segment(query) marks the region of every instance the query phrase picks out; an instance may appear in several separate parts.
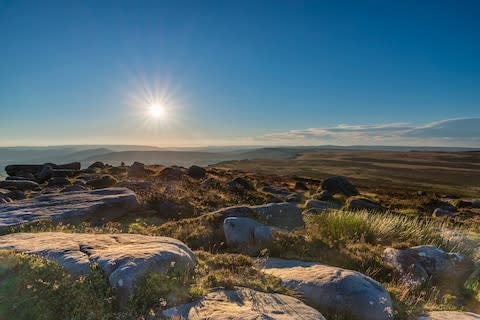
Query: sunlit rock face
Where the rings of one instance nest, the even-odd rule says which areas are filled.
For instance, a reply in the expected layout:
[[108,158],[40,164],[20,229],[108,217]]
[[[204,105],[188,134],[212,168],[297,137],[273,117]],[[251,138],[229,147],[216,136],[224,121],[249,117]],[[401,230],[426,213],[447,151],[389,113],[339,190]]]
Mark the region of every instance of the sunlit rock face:
[[91,265],[96,264],[104,271],[110,283],[117,293],[121,304],[126,303],[136,286],[136,282],[149,272],[167,273],[173,269],[177,272],[189,274],[196,264],[196,258],[193,252],[181,241],[166,237],[160,237],[131,234],[92,234],[49,232],[41,233],[15,233],[0,237],[0,249],[37,255],[57,262],[69,272],[76,274],[84,274],[88,272]]
[[67,221],[77,219],[89,219],[93,221],[105,221],[122,215],[130,211],[137,209],[140,205],[135,193],[127,188],[108,188],[91,191],[68,192],[59,194],[44,195],[22,200],[7,203],[0,205],[0,229],[39,220],[46,220]]

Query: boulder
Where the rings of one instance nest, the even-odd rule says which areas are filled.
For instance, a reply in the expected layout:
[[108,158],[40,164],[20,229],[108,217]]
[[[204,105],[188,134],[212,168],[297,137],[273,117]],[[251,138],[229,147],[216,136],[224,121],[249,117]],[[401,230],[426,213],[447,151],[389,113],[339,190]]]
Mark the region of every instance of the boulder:
[[17,233],[0,236],[0,249],[29,254],[37,255],[57,262],[68,272],[76,274],[84,274],[88,272],[91,265],[96,263],[104,271],[110,283],[119,296],[121,304],[126,303],[134,289],[137,281],[150,272],[166,273],[173,268],[178,272],[187,274],[192,271],[196,263],[196,258],[192,251],[182,242],[171,238],[147,236],[132,234],[92,234],[76,233],[45,232],[41,233]]
[[33,181],[21,180],[7,180],[3,181],[0,181],[0,188],[12,190],[29,191],[37,191],[41,189],[39,184]]
[[255,189],[253,185],[250,181],[245,178],[241,177],[236,177],[230,181],[226,183],[225,188],[230,191],[249,190],[253,190]]
[[41,182],[45,181],[51,178],[53,169],[50,165],[44,165],[40,171],[36,174],[37,179]]
[[63,189],[61,191],[62,193],[69,192],[75,192],[89,190],[84,186],[79,184],[75,184],[73,185],[67,186]]
[[185,169],[180,167],[173,166],[171,167],[167,167],[160,171],[158,175],[161,179],[168,180],[181,180],[184,175],[185,175]]
[[111,187],[118,183],[118,180],[113,177],[114,176],[108,175],[103,175],[102,177],[97,179],[91,180],[86,182],[86,185],[94,189],[98,189],[107,188]]
[[456,215],[455,211],[448,210],[441,208],[436,208],[433,213],[432,216],[435,217],[452,217]]
[[[23,173],[27,172],[36,175],[43,169],[44,165],[42,164],[40,165],[10,165],[5,168],[5,170],[9,176],[13,176],[18,175],[19,172],[23,172]],[[73,170],[77,171],[80,170],[81,166],[80,162],[72,162],[74,163],[70,163],[61,165],[52,164],[50,163],[45,165],[49,165],[52,169],[64,169]]]
[[22,200],[26,198],[25,194],[26,193],[20,190],[12,190],[5,194],[5,196],[13,200]]
[[192,165],[192,166],[188,168],[187,175],[195,179],[201,179],[205,177],[206,175],[206,170],[200,166]]
[[325,320],[321,313],[305,304],[296,298],[280,294],[259,292],[248,288],[237,287],[232,290],[225,290],[219,289],[194,302],[168,309],[163,311],[163,316],[169,319],[202,320],[206,319],[217,320],[256,320],[260,319],[279,320],[301,319],[306,320]]
[[354,196],[359,194],[358,190],[357,190],[353,184],[348,181],[346,177],[340,176],[334,176],[329,178],[328,178],[323,181],[321,186],[323,190],[326,190],[333,194],[341,193],[347,196]]
[[279,196],[287,196],[291,193],[290,192],[288,189],[278,188],[270,186],[265,186],[260,189],[261,193],[262,192],[271,194]]
[[297,193],[293,193],[289,194],[286,198],[286,201],[290,203],[299,203],[301,200],[301,195],[300,195]]
[[202,187],[207,189],[214,188],[219,188],[221,185],[219,180],[210,177],[210,178],[205,179],[201,184]]
[[318,192],[312,195],[312,198],[316,200],[327,201],[332,201],[333,199],[333,194],[327,190],[319,190]]
[[292,203],[286,202],[280,203],[272,203],[264,205],[252,206],[250,207],[257,215],[262,223],[279,228],[291,231],[295,229],[304,227],[304,222],[302,216],[302,210]]
[[38,220],[54,220],[67,221],[73,219],[90,219],[96,221],[104,221],[111,218],[118,217],[132,210],[139,208],[140,205],[135,194],[131,190],[124,188],[109,188],[92,191],[74,192],[39,196],[6,204],[0,205],[0,228],[8,227],[22,224]]
[[306,184],[302,181],[297,181],[295,184],[294,189],[297,190],[308,190],[308,188]]
[[401,249],[387,248],[384,250],[383,257],[385,263],[394,269],[396,274],[404,283],[410,287],[415,287],[420,285],[429,279],[436,283],[449,283],[451,288],[464,282],[473,269],[474,264],[469,258],[456,253],[447,253],[433,246],[424,245],[405,249]]
[[350,199],[347,206],[348,210],[368,210],[381,211],[385,209],[379,204],[368,199],[364,198],[356,198],[354,199]]
[[129,167],[128,172],[128,176],[131,177],[146,177],[145,164],[136,161]]
[[263,271],[280,278],[285,286],[300,293],[307,304],[326,314],[331,314],[354,320],[382,320],[393,319],[393,308],[390,296],[381,284],[367,276],[355,271],[309,262],[293,260],[285,260],[272,258],[265,261]]
[[230,247],[238,249],[243,253],[253,255],[258,253],[262,249],[269,245],[273,241],[272,228],[264,225],[252,219],[244,217],[229,217],[224,220],[223,227],[227,245]]
[[88,167],[88,169],[103,169],[105,168],[105,164],[103,162],[99,161],[98,161],[96,162],[95,162]]
[[36,178],[32,175],[32,178],[29,178],[21,176],[9,176],[4,179],[6,180],[23,180],[32,181]]
[[43,182],[53,177],[72,177],[80,173],[80,171],[78,170],[66,169],[54,169],[51,164],[47,164],[43,166],[43,168],[37,173],[36,177],[39,182]]
[[433,311],[428,313],[428,315],[422,316],[416,319],[418,320],[480,320],[480,315],[468,312],[450,311]]
[[480,208],[480,201],[479,199],[475,199],[470,203],[472,203],[472,207],[475,208]]
[[342,206],[341,205],[335,202],[323,201],[311,199],[306,201],[305,206],[306,209],[315,209],[325,211],[331,209],[338,209]]
[[50,187],[63,187],[71,184],[70,180],[69,180],[65,177],[52,177],[48,182],[47,186]]

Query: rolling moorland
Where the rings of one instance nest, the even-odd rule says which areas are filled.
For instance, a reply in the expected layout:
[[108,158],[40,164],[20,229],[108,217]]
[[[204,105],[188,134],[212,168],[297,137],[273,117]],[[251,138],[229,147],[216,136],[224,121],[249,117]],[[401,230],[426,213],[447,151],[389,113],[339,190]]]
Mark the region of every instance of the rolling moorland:
[[[7,177],[0,185],[0,319],[265,319],[478,319],[480,310],[480,152],[475,150],[447,150],[399,148],[350,148],[316,147],[209,150],[128,150],[128,146],[114,150],[104,146],[97,148],[47,150],[25,151],[22,159],[16,149],[3,158]],[[14,166],[21,162],[40,163],[36,166]],[[62,163],[80,161],[63,165],[42,165],[47,162]]]

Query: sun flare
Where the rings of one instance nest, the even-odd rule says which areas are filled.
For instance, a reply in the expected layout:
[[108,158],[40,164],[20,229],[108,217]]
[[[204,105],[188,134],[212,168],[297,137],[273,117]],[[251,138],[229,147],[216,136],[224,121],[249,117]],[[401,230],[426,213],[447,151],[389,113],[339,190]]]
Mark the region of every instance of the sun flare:
[[159,119],[164,117],[165,115],[165,108],[160,104],[156,103],[149,105],[149,112],[152,118]]

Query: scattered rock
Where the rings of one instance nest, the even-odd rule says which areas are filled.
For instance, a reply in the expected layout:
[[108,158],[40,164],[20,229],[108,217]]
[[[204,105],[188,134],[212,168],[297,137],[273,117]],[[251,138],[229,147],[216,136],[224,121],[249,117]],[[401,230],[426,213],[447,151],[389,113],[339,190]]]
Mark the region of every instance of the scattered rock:
[[271,258],[266,261],[263,271],[280,278],[285,286],[298,292],[303,296],[307,304],[325,313],[345,316],[349,319],[368,320],[380,320],[393,319],[393,308],[390,296],[380,283],[358,272],[320,264],[316,263],[293,260],[286,260]]
[[405,249],[401,249],[387,248],[384,250],[383,257],[385,263],[393,268],[398,277],[407,285],[413,287],[419,286],[429,279],[435,282],[441,282],[450,283],[452,288],[455,284],[463,283],[473,268],[473,262],[468,258],[456,253],[447,253],[433,246],[424,245]]
[[384,209],[381,205],[368,199],[362,198],[358,198],[354,199],[350,199],[348,202],[347,208],[350,210],[365,210],[363,209],[370,210],[376,210],[383,211]]
[[332,201],[333,199],[333,194],[327,190],[323,190],[318,192],[313,195],[312,194],[312,198],[316,200],[327,201]]
[[[21,172],[25,173],[26,172],[36,175],[42,170],[45,165],[44,165],[42,164],[40,165],[10,165],[5,168],[5,170],[9,176],[13,176],[17,175]],[[72,162],[74,163],[70,163],[61,165],[51,164],[52,163],[46,164],[47,166],[48,165],[53,169],[62,169],[73,170],[77,171],[80,170],[81,166],[80,162]]]
[[195,179],[201,179],[205,177],[206,175],[206,170],[199,166],[193,165],[188,169],[187,173],[189,176]]
[[249,207],[258,215],[260,221],[265,224],[290,231],[295,229],[304,227],[304,222],[302,216],[302,210],[294,204],[286,202],[280,203],[272,203],[264,205],[253,206]]
[[37,255],[57,262],[69,272],[76,274],[84,274],[88,272],[90,266],[95,263],[104,271],[110,283],[119,296],[121,304],[125,304],[133,291],[138,279],[150,272],[166,273],[174,268],[181,273],[189,273],[194,267],[196,263],[196,258],[192,251],[182,242],[171,238],[147,236],[132,234],[90,234],[51,232],[41,233],[15,233],[0,237],[0,249]]
[[138,208],[140,205],[135,194],[131,190],[124,188],[111,188],[85,192],[76,192],[39,196],[2,205],[0,208],[0,228],[13,226],[37,220],[59,220],[63,221],[78,218],[102,221],[112,218],[121,216],[127,212]]
[[479,199],[475,199],[473,200],[472,201],[472,207],[475,208],[480,208],[480,201]]
[[65,177],[52,177],[48,182],[47,186],[50,187],[63,187],[71,184],[70,180]]
[[103,169],[105,168],[105,164],[103,162],[99,161],[98,161],[96,162],[95,162],[88,167],[88,169]]
[[128,176],[130,177],[141,178],[146,176],[152,173],[150,170],[146,170],[145,165],[145,164],[136,161],[129,167],[128,172]]
[[220,183],[217,179],[213,178],[210,177],[210,178],[205,179],[201,184],[202,187],[208,189],[212,188],[216,188],[220,187],[221,184]]
[[314,309],[306,305],[298,299],[285,295],[273,293],[265,293],[246,288],[237,287],[233,290],[217,290],[196,301],[163,311],[163,315],[168,319],[177,319],[200,320],[208,319],[217,320],[254,320],[258,319],[279,320],[301,319],[306,320],[325,320],[321,313]]
[[13,200],[22,200],[26,198],[25,194],[26,193],[20,190],[13,190],[5,194],[5,196]]
[[260,189],[261,193],[262,192],[271,194],[279,196],[288,196],[290,193],[289,189],[277,188],[270,186],[265,186]]
[[229,217],[224,220],[223,227],[227,245],[230,247],[238,249],[243,253],[253,255],[258,253],[262,249],[269,245],[273,240],[272,230],[271,228],[251,219],[243,217]]
[[4,181],[0,181],[0,188],[8,189],[10,190],[31,191],[37,191],[41,189],[39,184],[33,181],[21,180],[6,180]]
[[21,176],[9,176],[4,179],[6,180],[23,180],[32,181],[36,178],[32,175],[33,178],[29,178]]
[[356,189],[354,185],[349,182],[346,177],[340,176],[334,176],[329,178],[328,178],[323,181],[321,186],[323,190],[326,190],[333,194],[341,193],[347,196],[354,196],[359,194],[358,190]]
[[85,186],[78,184],[74,184],[76,185],[72,185],[68,186],[61,190],[62,193],[67,192],[76,192],[88,190]]
[[171,167],[167,167],[160,171],[158,175],[160,177],[165,180],[181,180],[183,176],[184,176],[186,172],[184,168],[176,167],[177,166],[173,166]]
[[245,178],[241,177],[237,177],[232,180],[226,183],[225,188],[229,191],[249,190],[254,190],[253,184],[248,180]]
[[308,209],[315,209],[325,211],[331,209],[338,209],[342,206],[335,202],[324,201],[316,200],[310,199],[312,200],[307,200],[307,202],[305,204],[305,208]]
[[117,176],[127,174],[128,170],[127,167],[123,166],[118,166],[120,167],[114,167],[108,168],[108,172],[109,174]]
[[300,195],[296,193],[292,193],[287,196],[286,201],[290,203],[299,203],[301,200],[301,195]]
[[417,318],[417,320],[480,320],[480,315],[468,312],[448,311],[433,311],[428,314],[428,315]]
[[301,181],[297,181],[295,184],[294,189],[297,190],[308,190],[308,189],[307,185],[303,182]]
[[93,180],[87,181],[86,184],[88,186],[95,189],[99,189],[112,187],[118,183],[118,180],[113,177],[110,175],[103,175],[101,178]]
[[432,216],[435,217],[451,217],[455,216],[456,213],[453,211],[448,210],[440,208],[436,208],[433,213]]

